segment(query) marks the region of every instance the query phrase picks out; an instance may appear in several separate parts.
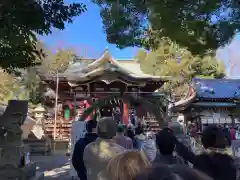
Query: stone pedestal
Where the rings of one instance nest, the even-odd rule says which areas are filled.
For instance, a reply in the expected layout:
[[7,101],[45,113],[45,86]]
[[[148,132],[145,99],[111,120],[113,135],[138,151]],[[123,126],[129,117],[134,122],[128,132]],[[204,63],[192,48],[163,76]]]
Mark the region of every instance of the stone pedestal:
[[36,163],[29,163],[31,164],[27,164],[25,167],[21,168],[21,178],[19,179],[24,180],[29,180],[33,178],[34,177],[36,177]]
[[30,180],[44,180],[44,173],[42,172],[37,172],[34,178],[33,176]]

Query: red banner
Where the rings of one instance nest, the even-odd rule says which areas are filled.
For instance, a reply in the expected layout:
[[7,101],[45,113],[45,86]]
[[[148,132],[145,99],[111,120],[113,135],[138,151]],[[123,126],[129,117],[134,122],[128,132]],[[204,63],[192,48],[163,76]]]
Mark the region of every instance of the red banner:
[[129,120],[129,116],[128,107],[126,103],[123,103],[123,124],[127,125]]

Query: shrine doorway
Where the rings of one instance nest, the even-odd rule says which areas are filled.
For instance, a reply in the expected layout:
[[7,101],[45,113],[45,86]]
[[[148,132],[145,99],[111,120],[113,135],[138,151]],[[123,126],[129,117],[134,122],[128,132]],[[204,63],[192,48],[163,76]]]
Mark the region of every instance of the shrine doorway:
[[98,108],[104,107],[105,106],[105,102],[110,100],[114,100],[114,98],[117,98],[123,101],[124,102],[132,102],[140,104],[145,110],[154,114],[158,122],[161,127],[166,125],[167,119],[168,118],[163,115],[165,114],[162,108],[157,106],[148,100],[141,97],[134,97],[133,95],[125,94],[121,96],[119,95],[110,95],[103,98],[99,99],[92,103],[90,107],[86,109],[80,118],[79,121],[84,121],[92,112]]

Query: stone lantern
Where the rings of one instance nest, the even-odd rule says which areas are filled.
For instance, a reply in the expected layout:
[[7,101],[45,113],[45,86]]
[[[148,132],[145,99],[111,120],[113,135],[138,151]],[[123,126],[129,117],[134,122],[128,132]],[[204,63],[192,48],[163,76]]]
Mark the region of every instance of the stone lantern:
[[44,120],[43,122],[44,118],[45,108],[41,106],[39,106],[35,108],[34,111],[34,117],[36,121],[36,124],[34,126],[32,131],[37,138],[40,139],[44,136]]
[[42,120],[44,118],[45,108],[41,106],[39,106],[35,108],[34,111],[34,116],[36,120]]

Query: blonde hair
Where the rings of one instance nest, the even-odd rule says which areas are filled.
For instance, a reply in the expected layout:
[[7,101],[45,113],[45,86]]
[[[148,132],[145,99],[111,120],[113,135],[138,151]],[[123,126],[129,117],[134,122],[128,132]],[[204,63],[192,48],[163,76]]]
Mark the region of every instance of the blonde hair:
[[131,180],[135,178],[142,170],[151,166],[150,161],[149,161],[144,153],[140,151],[129,151],[122,153],[115,156],[109,163],[107,167],[106,172],[107,179],[112,180]]

